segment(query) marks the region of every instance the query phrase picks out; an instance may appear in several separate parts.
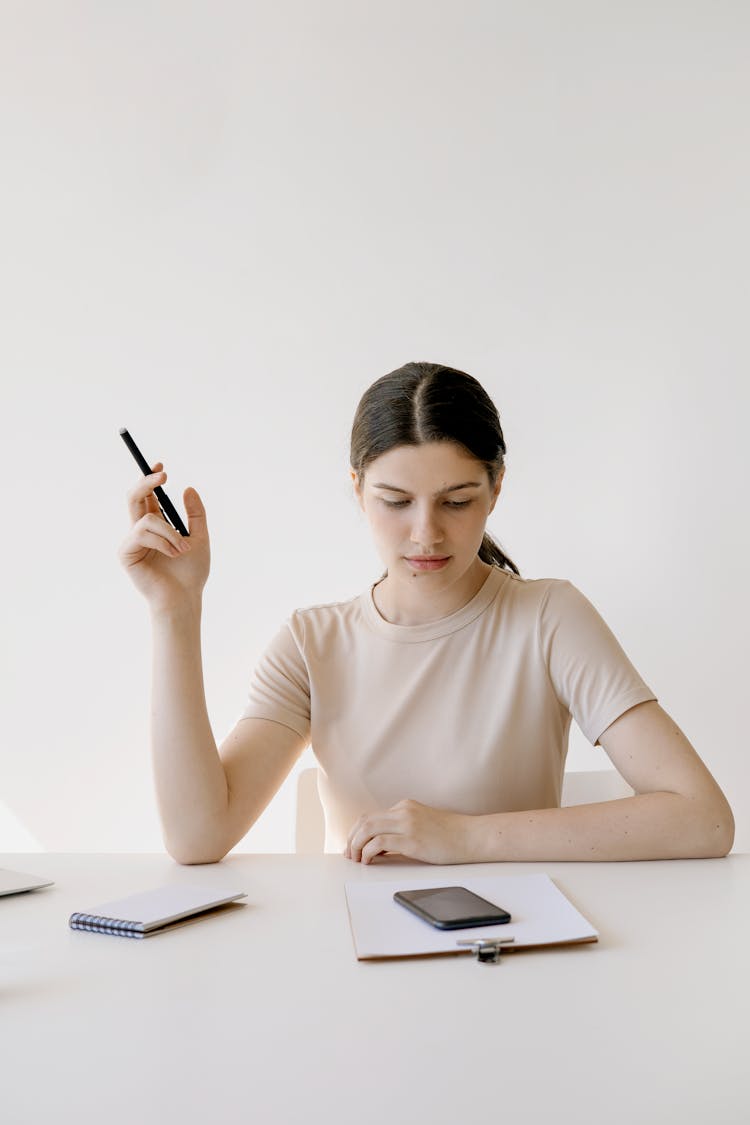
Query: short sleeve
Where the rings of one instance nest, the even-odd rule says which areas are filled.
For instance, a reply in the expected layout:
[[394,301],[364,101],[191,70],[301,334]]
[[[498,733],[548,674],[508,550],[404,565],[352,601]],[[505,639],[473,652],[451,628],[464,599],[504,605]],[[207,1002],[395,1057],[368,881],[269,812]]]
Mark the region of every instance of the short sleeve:
[[309,677],[304,657],[293,631],[291,618],[279,630],[262,655],[252,676],[248,694],[248,703],[240,718],[265,718],[289,727],[305,739],[310,737],[310,690]]
[[565,580],[551,580],[540,605],[538,624],[539,641],[553,687],[558,698],[571,714],[587,739],[594,745],[610,724],[632,706],[657,698],[635,669],[612,632],[594,607],[573,584]]

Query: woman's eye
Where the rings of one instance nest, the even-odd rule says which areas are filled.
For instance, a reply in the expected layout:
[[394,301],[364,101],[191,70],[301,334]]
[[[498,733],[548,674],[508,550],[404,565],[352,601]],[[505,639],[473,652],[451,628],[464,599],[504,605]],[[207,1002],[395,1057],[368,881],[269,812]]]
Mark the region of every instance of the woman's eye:
[[[400,508],[405,506],[411,502],[407,500],[393,501],[381,498],[383,503],[387,506],[393,508]],[[445,504],[447,507],[456,509],[468,506],[473,501],[469,500],[465,500],[461,501],[446,501]]]

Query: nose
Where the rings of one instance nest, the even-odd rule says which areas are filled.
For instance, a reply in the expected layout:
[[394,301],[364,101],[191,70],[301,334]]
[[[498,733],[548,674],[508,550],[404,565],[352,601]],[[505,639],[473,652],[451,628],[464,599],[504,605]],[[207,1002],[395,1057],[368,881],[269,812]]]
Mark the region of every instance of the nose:
[[416,506],[414,510],[414,519],[412,523],[410,536],[411,542],[422,548],[428,553],[443,541],[444,536],[436,513],[429,507],[420,508]]

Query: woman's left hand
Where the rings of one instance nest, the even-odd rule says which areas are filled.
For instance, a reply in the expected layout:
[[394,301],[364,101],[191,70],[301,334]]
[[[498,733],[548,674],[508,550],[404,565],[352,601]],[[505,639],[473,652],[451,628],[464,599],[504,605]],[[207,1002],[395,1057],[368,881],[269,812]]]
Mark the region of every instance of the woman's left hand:
[[403,799],[387,810],[363,814],[351,829],[344,855],[356,862],[368,863],[377,855],[388,852],[435,864],[446,864],[472,862],[468,849],[468,828],[471,817],[446,810],[433,808],[410,799]]

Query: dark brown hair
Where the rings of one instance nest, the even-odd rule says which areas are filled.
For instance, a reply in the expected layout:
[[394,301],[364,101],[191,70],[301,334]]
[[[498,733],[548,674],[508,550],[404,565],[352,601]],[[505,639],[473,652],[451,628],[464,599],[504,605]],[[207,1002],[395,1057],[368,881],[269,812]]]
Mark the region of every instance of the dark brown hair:
[[[485,466],[492,490],[504,465],[506,447],[496,407],[479,382],[464,372],[443,365],[424,362],[410,362],[382,377],[370,386],[359,402],[352,427],[350,452],[351,466],[361,480],[368,465],[386,451],[401,445],[417,445],[435,441],[451,441],[460,445]],[[478,554],[483,562],[509,570],[520,576],[519,570],[490,536],[485,532]]]

